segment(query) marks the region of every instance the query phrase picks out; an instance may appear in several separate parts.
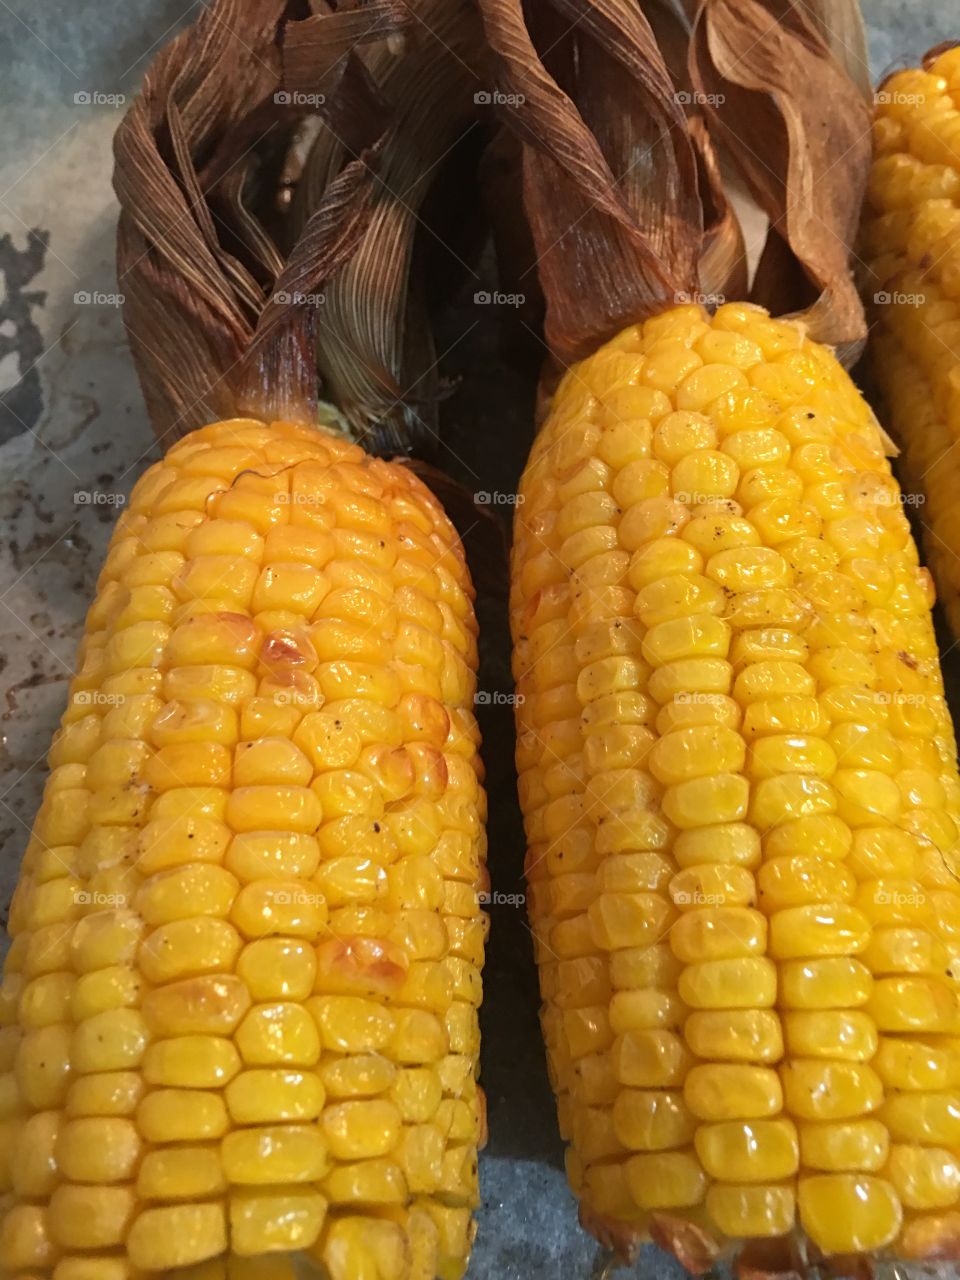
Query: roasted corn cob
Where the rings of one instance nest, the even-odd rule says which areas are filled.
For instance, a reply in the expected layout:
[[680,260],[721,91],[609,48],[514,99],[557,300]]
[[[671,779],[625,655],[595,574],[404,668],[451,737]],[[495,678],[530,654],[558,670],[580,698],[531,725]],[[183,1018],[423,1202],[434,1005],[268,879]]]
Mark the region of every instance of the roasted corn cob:
[[[518,772],[549,1069],[582,1223],[627,1259],[652,1237],[698,1274],[739,1250],[740,1274],[868,1273],[876,1250],[916,1259],[957,1257],[960,1237],[960,887],[954,870],[960,817],[960,777],[932,622],[933,580],[920,563],[881,427],[824,341],[854,349],[867,331],[846,256],[869,166],[867,101],[824,33],[833,23],[759,0],[703,0],[688,31],[688,59],[672,69],[696,91],[679,94],[652,30],[628,3],[587,4],[576,42],[557,49],[519,0],[480,0],[506,93],[530,86],[516,129],[523,146],[523,192],[546,301],[546,335],[556,362],[566,367],[535,441],[516,505],[511,604],[519,719]],[[709,166],[711,135],[721,137],[772,225],[754,286],[795,318],[775,320],[761,306],[726,300],[739,287],[736,264],[718,267],[708,227],[717,205],[697,198]],[[857,14],[841,4],[836,20],[855,43]],[[816,303],[793,294],[790,278],[816,283]],[[641,67],[628,88],[605,71]],[[691,121],[675,103],[705,104]]]
[[[481,1099],[475,1083],[484,923],[477,897],[483,873],[482,806],[473,701],[476,636],[468,577],[457,538],[429,491],[405,468],[373,459],[331,435],[288,424],[230,420],[189,434],[140,480],[110,544],[61,728],[49,753],[50,774],[10,915],[11,946],[0,1001],[0,1176],[11,1199],[0,1227],[0,1257],[8,1275],[80,1280],[160,1275],[211,1259],[303,1250],[336,1279],[460,1276],[471,1240]],[[227,1275],[222,1262],[202,1276]]]
[[602,1235],[671,1232],[660,1215],[680,1215],[719,1238],[781,1237],[798,1223],[827,1255],[891,1246],[912,1257],[960,1231],[960,1012],[956,972],[960,895],[950,862],[956,843],[960,781],[930,616],[932,581],[921,567],[874,418],[829,350],[807,340],[799,323],[772,320],[758,307],[727,303],[714,314],[683,305],[625,331],[565,374],[531,453],[517,508],[511,606],[519,706],[518,772],[529,847],[527,872],[544,1002],[542,1020],[571,1179],[588,1223]]
[[874,161],[863,228],[863,253],[870,268],[867,300],[873,323],[870,345],[872,374],[888,406],[892,431],[903,452],[906,472],[922,503],[925,544],[952,630],[960,636],[960,524],[955,503],[956,444],[960,436],[960,141],[960,47],[930,56],[924,69],[901,70],[886,81],[877,94]]

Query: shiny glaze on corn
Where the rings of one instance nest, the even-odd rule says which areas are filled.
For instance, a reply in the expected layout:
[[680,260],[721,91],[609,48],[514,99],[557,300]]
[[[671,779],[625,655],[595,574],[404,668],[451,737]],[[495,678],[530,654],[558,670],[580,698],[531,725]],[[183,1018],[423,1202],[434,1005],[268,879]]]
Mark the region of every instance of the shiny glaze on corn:
[[960,1220],[960,986],[960,892],[947,863],[955,850],[960,782],[931,621],[932,583],[919,562],[875,419],[831,353],[754,306],[727,304],[712,316],[685,305],[627,330],[564,376],[523,477],[516,519],[511,608],[518,701],[518,776],[528,842],[527,879],[543,1001],[542,1021],[570,1176],[584,1219],[607,1236],[655,1229],[658,1213],[681,1217],[718,1240],[781,1236],[799,1224],[826,1254],[894,1247],[915,1256]]
[[462,548],[438,504],[411,472],[312,429],[238,419],[208,426],[179,441],[139,482],[110,542],[64,718],[49,755],[50,774],[9,918],[12,943],[0,996],[0,1176],[7,1197],[0,1235],[3,1274],[62,1280],[115,1280],[172,1274],[199,1278],[293,1276],[293,1250],[318,1260],[332,1280],[460,1277],[472,1238],[482,1098],[475,1084],[485,919],[477,903],[484,880],[483,798],[473,709],[476,630]]
[[960,515],[956,499],[960,429],[960,49],[953,48],[932,59],[928,70],[910,69],[891,75],[878,91],[874,133],[875,155],[864,216],[861,253],[871,270],[871,288],[867,298],[871,322],[869,349],[871,370],[888,408],[891,429],[903,453],[906,472],[922,506],[919,513],[925,529],[925,546],[952,629],[960,637]]

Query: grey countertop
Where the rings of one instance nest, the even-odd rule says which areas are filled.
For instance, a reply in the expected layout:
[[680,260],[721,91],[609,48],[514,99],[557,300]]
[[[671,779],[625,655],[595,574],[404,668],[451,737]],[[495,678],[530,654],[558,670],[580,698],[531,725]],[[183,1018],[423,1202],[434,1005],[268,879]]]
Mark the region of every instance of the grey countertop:
[[[111,137],[124,99],[134,94],[153,50],[197,12],[181,0],[130,0],[118,5],[0,0],[0,88],[4,125],[0,145],[0,698],[0,900],[7,904],[43,783],[45,754],[63,706],[84,616],[116,511],[116,500],[157,454],[123,335],[113,263],[116,207],[110,183]],[[483,1203],[471,1275],[477,1280],[532,1280],[589,1276],[596,1246],[577,1228],[575,1206],[566,1186],[536,1020],[536,984],[522,908],[496,904],[485,981],[483,1076],[489,1099],[490,1142],[481,1162]],[[496,354],[492,323],[482,318],[470,342],[456,348],[445,370],[463,379],[447,408],[461,476],[472,488],[513,492],[529,436],[531,389],[508,373],[488,376]],[[513,787],[511,709],[494,701],[481,709],[491,806],[490,863],[495,883],[506,895],[521,891],[522,840]],[[927,48],[960,32],[960,11],[930,0],[865,0],[874,74],[916,58]],[[510,690],[503,601],[480,600],[483,647],[482,688]],[[636,1267],[645,1277],[679,1271],[652,1249]]]

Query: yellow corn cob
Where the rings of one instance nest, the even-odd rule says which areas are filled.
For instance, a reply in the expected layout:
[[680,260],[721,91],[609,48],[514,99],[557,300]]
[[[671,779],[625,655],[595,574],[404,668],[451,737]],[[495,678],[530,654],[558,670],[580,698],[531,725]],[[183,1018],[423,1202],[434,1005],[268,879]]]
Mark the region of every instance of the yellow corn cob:
[[484,921],[476,891],[484,875],[483,801],[473,706],[476,631],[462,549],[438,505],[411,473],[324,433],[283,423],[232,420],[208,426],[179,441],[140,481],[119,523],[102,573],[10,918],[11,947],[0,997],[0,1188],[9,1195],[0,1230],[0,1264],[11,1277],[100,1280],[181,1274],[199,1279],[291,1276],[294,1250],[320,1262],[333,1280],[460,1277],[471,1242],[482,1099],[475,1084]]
[[953,871],[960,785],[931,619],[932,582],[920,564],[875,419],[830,351],[807,340],[799,323],[772,320],[756,306],[725,304],[714,315],[683,305],[627,330],[564,375],[522,480],[513,557],[511,610],[518,700],[520,793],[528,841],[527,871],[543,998],[543,1024],[571,1179],[586,1224],[614,1243],[648,1234],[708,1251],[689,1265],[706,1269],[714,1240],[782,1236],[799,1224],[825,1254],[849,1254],[891,1245],[908,1256],[932,1255],[960,1234],[960,1019],[957,959],[960,895]]
[[960,637],[960,514],[956,504],[957,443],[960,438],[960,48],[952,48],[931,59],[927,70],[908,69],[888,78],[877,95],[874,160],[863,227],[863,255],[871,269],[871,362],[873,374],[888,406],[891,428],[903,452],[906,472],[920,499],[926,547],[951,628]]

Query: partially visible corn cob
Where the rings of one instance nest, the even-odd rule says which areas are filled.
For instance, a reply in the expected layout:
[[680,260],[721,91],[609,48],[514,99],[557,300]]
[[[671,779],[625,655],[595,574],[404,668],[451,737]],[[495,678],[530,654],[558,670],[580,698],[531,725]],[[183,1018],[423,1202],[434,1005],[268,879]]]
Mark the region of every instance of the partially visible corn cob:
[[288,424],[233,419],[189,434],[140,480],[116,530],[100,581],[10,918],[11,945],[0,996],[0,1185],[7,1198],[0,1231],[0,1268],[24,1280],[120,1280],[143,1276],[288,1277],[292,1250],[321,1262],[332,1280],[460,1277],[472,1239],[482,1099],[475,1082],[485,919],[478,905],[484,873],[483,801],[473,704],[476,630],[462,548],[437,503],[407,468],[382,462],[324,432]]
[[874,160],[863,227],[863,254],[870,268],[871,337],[870,347],[872,372],[889,408],[891,428],[903,452],[907,475],[921,498],[926,547],[952,630],[960,636],[960,517],[956,501],[960,432],[960,48],[951,48],[929,59],[926,70],[908,69],[889,77],[877,95]]
[[527,865],[549,1064],[583,1222],[619,1248],[648,1234],[672,1244],[693,1269],[706,1269],[724,1238],[782,1237],[798,1224],[825,1254],[850,1254],[891,1246],[908,1257],[937,1256],[960,1239],[960,894],[954,872],[960,781],[931,620],[932,583],[919,560],[875,419],[830,351],[805,339],[803,327],[744,304],[722,305],[714,315],[682,305],[630,328],[566,373],[534,445],[517,508],[511,606],[518,699],[520,794],[529,845]]

